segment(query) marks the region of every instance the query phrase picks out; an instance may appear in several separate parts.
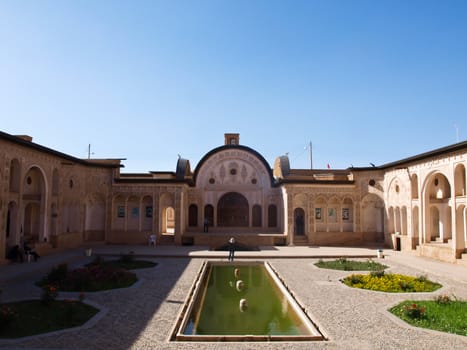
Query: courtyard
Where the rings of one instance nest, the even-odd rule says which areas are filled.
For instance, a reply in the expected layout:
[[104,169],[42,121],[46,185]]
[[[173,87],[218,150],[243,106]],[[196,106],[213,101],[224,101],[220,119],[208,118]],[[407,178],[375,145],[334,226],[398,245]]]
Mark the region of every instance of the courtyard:
[[[467,337],[412,327],[390,314],[387,309],[404,300],[432,300],[435,295],[442,294],[454,295],[460,299],[467,299],[467,266],[445,263],[391,250],[384,251],[385,259],[377,259],[375,248],[309,247],[263,247],[258,252],[236,252],[236,260],[268,260],[283,278],[289,288],[327,338],[327,341],[256,343],[194,343],[172,342],[169,338],[196,275],[205,259],[227,261],[227,252],[214,252],[199,246],[184,247],[164,246],[153,247],[140,246],[100,245],[93,247],[93,253],[105,256],[117,256],[123,253],[134,252],[135,256],[159,263],[155,268],[136,270],[139,280],[136,284],[129,288],[101,292],[87,293],[84,301],[100,308],[101,312],[82,327],[36,336],[12,340],[0,339],[1,349],[216,349],[310,349],[467,349]],[[386,293],[355,289],[344,286],[339,280],[352,272],[321,269],[313,265],[320,259],[342,257],[365,260],[370,258],[389,266],[388,272],[399,273],[414,276],[424,275],[444,286],[434,293]],[[37,262],[0,266],[0,286],[3,302],[40,297],[40,289],[33,283],[52,267],[61,262],[67,262],[70,267],[81,265],[93,259],[84,255],[84,249],[74,249],[43,257]],[[69,298],[76,297],[77,293],[60,293],[60,297]]]

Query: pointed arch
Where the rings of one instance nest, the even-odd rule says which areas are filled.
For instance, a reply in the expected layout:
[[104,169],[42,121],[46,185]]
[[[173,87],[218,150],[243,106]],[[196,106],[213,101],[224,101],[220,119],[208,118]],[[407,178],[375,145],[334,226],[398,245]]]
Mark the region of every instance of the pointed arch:
[[466,194],[466,169],[464,165],[462,164],[458,164],[455,168],[454,177],[455,196],[465,196]]
[[327,228],[326,224],[327,220],[327,206],[326,201],[324,197],[319,196],[315,199],[314,203],[315,217],[315,231],[318,232],[325,232]]
[[[362,220],[362,232],[370,232],[383,233],[384,229],[384,203],[380,197],[374,194],[367,194],[362,200],[362,208],[361,212]],[[394,222],[393,216],[394,216],[392,206],[388,210],[389,222]],[[389,225],[389,230],[393,230],[393,225]]]
[[161,229],[163,233],[174,234],[175,230],[175,194],[170,192],[162,194],[160,198],[161,221],[162,227]]
[[413,174],[411,177],[411,198],[414,199],[418,199],[419,197],[419,193],[418,195],[419,190],[418,181],[418,176],[417,174]]
[[20,164],[18,159],[12,159],[10,163],[9,187],[10,192],[18,193],[20,188],[21,176],[21,169]]
[[140,198],[137,196],[130,196],[127,201],[127,230],[132,231],[139,231],[140,211]]
[[408,216],[407,211],[407,207],[405,206],[404,205],[401,209],[401,231],[400,231],[402,235],[407,235],[408,233],[408,224],[407,220]]
[[243,227],[249,225],[249,207],[248,200],[241,194],[237,192],[228,192],[221,197],[218,202],[217,209],[217,214],[218,226],[230,226],[228,227],[236,226]]
[[437,206],[432,206],[430,209],[431,226],[430,235],[430,240],[433,241],[437,240],[440,236],[440,214]]
[[19,219],[18,206],[15,201],[11,201],[8,205],[7,217],[6,228],[6,240],[7,246],[12,246],[18,244],[20,240]]
[[342,221],[342,228],[343,232],[353,232],[354,230],[354,204],[352,199],[347,197],[343,199],[342,207],[342,211],[341,215]]
[[191,204],[189,207],[189,211],[188,226],[193,227],[197,227],[198,225],[198,206],[195,204]]
[[95,193],[88,197],[85,203],[85,240],[104,240],[105,224],[105,214],[106,208],[105,201],[103,196],[97,193]]
[[262,225],[262,210],[261,205],[257,204],[255,204],[252,209],[252,226],[255,227],[261,227]]
[[303,208],[299,207],[294,209],[294,234],[297,235],[304,235],[305,233],[305,212]]
[[208,226],[210,227],[214,226],[214,208],[211,204],[207,204],[204,208],[204,218],[208,219],[207,220]]
[[392,206],[388,208],[388,232],[393,233],[395,232],[394,217],[394,209]]
[[126,207],[125,198],[123,195],[116,195],[113,200],[112,219],[112,230],[121,231],[125,230]]
[[22,189],[23,225],[23,232],[25,239],[40,242],[47,238],[45,227],[46,220],[45,216],[47,211],[46,208],[47,186],[45,174],[41,168],[37,166],[31,166],[26,172],[23,181]]
[[456,249],[461,251],[467,247],[467,209],[465,205],[461,205],[457,208],[456,213]]
[[270,228],[277,227],[278,223],[277,216],[278,211],[277,210],[277,206],[274,204],[270,204],[268,207],[268,227]]
[[422,191],[424,200],[425,210],[424,214],[425,218],[424,224],[426,229],[425,229],[423,242],[427,242],[436,241],[440,243],[447,243],[448,239],[452,237],[452,209],[450,204],[451,194],[451,185],[446,175],[441,172],[433,172],[428,175],[424,182],[423,191]]
[[148,231],[153,232],[153,197],[149,195],[145,195],[142,200],[142,207],[140,215],[141,215],[141,230],[144,231]]

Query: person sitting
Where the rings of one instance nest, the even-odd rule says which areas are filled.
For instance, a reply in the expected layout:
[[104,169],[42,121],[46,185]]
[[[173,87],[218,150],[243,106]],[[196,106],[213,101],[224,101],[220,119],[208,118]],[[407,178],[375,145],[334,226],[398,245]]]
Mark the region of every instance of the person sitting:
[[6,258],[12,262],[23,262],[23,255],[20,249],[19,245],[14,245],[9,251],[6,257]]
[[151,234],[149,237],[148,241],[149,245],[151,245],[155,247],[156,245],[156,236],[155,234]]
[[28,256],[32,256],[34,257],[34,261],[37,261],[40,257],[38,253],[33,250],[30,246],[29,247],[26,241],[23,246],[25,255]]

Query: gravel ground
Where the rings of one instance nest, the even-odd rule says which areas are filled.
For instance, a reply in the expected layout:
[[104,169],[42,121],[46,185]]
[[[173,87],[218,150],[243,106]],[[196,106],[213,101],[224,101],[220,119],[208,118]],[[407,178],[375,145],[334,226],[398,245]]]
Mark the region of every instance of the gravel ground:
[[[391,272],[416,276],[424,274],[429,278],[443,284],[443,288],[435,293],[401,294],[374,292],[349,288],[338,282],[350,272],[321,269],[314,266],[318,259],[274,259],[269,262],[284,279],[292,292],[329,340],[312,342],[230,343],[171,342],[169,339],[178,316],[196,275],[204,259],[176,258],[155,258],[158,265],[154,268],[136,270],[140,281],[130,288],[86,294],[86,301],[101,308],[102,312],[85,326],[75,329],[15,340],[0,340],[0,349],[64,349],[103,349],[233,349],[360,349],[437,349],[467,350],[467,337],[411,327],[389,313],[387,309],[401,301],[408,299],[432,299],[434,295],[448,293],[467,300],[467,283],[444,276],[427,274],[425,270],[401,264],[393,259],[385,261]],[[7,297],[15,293],[15,298],[38,297],[41,291],[30,282],[18,281],[4,290]],[[74,293],[60,293],[66,298]]]

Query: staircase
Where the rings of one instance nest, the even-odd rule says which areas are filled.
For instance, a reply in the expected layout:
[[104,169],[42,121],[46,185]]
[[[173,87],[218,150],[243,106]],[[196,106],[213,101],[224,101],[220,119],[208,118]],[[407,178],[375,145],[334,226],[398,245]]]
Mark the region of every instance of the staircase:
[[467,267],[467,252],[465,252],[461,254],[461,258],[456,260],[457,264],[462,265],[466,267]]
[[170,234],[163,234],[159,236],[157,241],[156,244],[159,245],[173,245],[174,243],[174,235]]
[[309,244],[308,239],[306,235],[295,235],[293,238],[293,244],[296,246],[308,246]]

